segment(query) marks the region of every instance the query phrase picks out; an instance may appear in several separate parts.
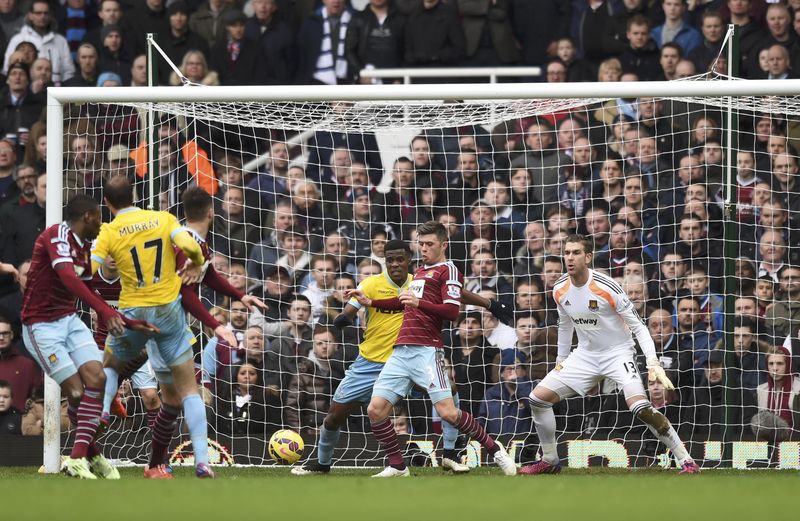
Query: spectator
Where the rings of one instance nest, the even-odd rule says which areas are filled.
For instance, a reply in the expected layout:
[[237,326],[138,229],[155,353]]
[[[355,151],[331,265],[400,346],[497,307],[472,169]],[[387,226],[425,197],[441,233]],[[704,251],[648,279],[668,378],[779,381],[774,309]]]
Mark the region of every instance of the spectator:
[[127,23],[123,21],[123,11],[121,5],[120,0],[100,0],[97,4],[97,16],[102,23],[96,27],[90,27],[83,39],[83,43],[88,44],[98,50],[102,45],[101,31],[104,26],[109,25],[116,25],[120,27],[123,32],[123,41],[127,47],[125,51],[128,56],[132,55],[134,52],[133,44],[135,39],[135,35],[130,34]]
[[797,334],[800,329],[800,268],[789,265],[785,265],[777,271],[779,286],[779,300],[767,306],[765,319],[767,327],[776,341]]
[[[96,86],[98,72],[98,54],[96,49],[91,43],[82,43],[77,51],[78,74],[62,83],[63,86],[72,87],[83,87]],[[112,3],[116,3],[115,0],[107,0],[103,4]]]
[[716,339],[720,337],[724,331],[724,300],[722,296],[709,291],[709,278],[705,268],[702,264],[698,264],[690,266],[686,273],[685,282],[690,294],[698,299],[703,321],[712,337],[712,343],[715,343]]
[[[692,369],[693,365],[693,353],[689,350],[681,350],[679,345],[680,341],[673,322],[673,317],[669,311],[662,309],[654,309],[647,320],[648,330],[654,342],[656,353],[663,367],[667,370],[677,371],[678,376],[674,383],[679,389],[693,385]],[[639,370],[647,368],[640,365]]]
[[391,240],[395,237],[394,230],[388,225],[374,220],[372,210],[372,205],[369,189],[361,187],[352,189],[348,203],[352,202],[352,220],[342,219],[344,223],[338,228],[338,232],[349,240],[350,254],[357,261],[371,255],[372,239],[377,230],[383,230]]
[[[605,246],[608,239],[608,227],[604,230],[600,230],[601,236],[594,235],[594,230],[590,231],[588,214],[599,208],[608,223],[608,213],[616,213],[625,203],[624,188],[625,178],[623,174],[621,161],[614,159],[607,159],[601,163],[599,171],[599,180],[591,188],[592,204],[585,213],[587,231],[595,242],[595,251]],[[602,224],[602,215],[594,211],[595,218]],[[599,200],[604,204],[598,205]]]
[[[678,298],[676,307],[677,317],[678,351],[692,353],[694,368],[701,369],[705,365],[712,343],[706,326],[702,318],[699,301],[695,297],[689,296]],[[699,383],[699,375],[695,375],[695,383]]]
[[546,231],[543,224],[539,221],[534,221],[527,224],[525,228],[524,239],[524,245],[519,248],[514,254],[515,262],[512,272],[515,278],[527,276],[541,272],[546,254],[545,247]]
[[295,54],[293,29],[285,19],[285,15],[279,7],[280,2],[276,0],[253,0],[251,4],[253,8],[253,16],[247,20],[245,27],[245,38],[260,44],[265,63],[264,80],[266,84],[286,85],[291,84],[295,76],[295,70],[296,58]]
[[0,34],[5,34],[7,38],[17,34],[22,28],[25,23],[25,15],[20,11],[17,0],[9,0],[4,2],[0,3]]
[[[578,42],[578,54],[591,62],[596,64],[613,54],[619,53],[620,49],[616,49],[614,45],[609,45],[609,41],[613,38],[609,30],[611,26],[615,10],[611,0],[601,0],[593,2],[572,2],[570,35]],[[562,7],[566,11],[570,7]]]
[[352,18],[352,13],[344,0],[322,0],[322,6],[303,22],[296,39],[298,50],[297,82],[301,84],[327,84],[331,85],[351,83],[353,72],[348,70],[348,64],[346,56],[346,33]]
[[[796,78],[796,74],[792,69],[791,58],[787,49],[782,44],[773,44],[768,48],[767,57],[767,72],[766,79],[774,80]],[[761,75],[755,75],[755,79],[760,79]]]
[[786,252],[786,247],[782,233],[775,230],[767,230],[762,235],[759,242],[759,257],[761,261],[758,266],[758,277],[767,276],[771,278],[774,282],[779,282],[778,275],[785,262]]
[[35,60],[32,65],[30,71],[30,76],[31,80],[30,87],[32,94],[42,94],[47,87],[54,86],[52,80],[52,67],[49,59],[41,57]]
[[662,7],[665,18],[664,24],[654,27],[651,32],[651,36],[655,41],[659,48],[663,48],[665,44],[674,42],[679,45],[684,53],[689,53],[702,44],[703,40],[701,33],[687,22],[684,17],[686,8],[683,0],[662,0]]
[[[179,69],[182,75],[190,82],[195,84],[211,86],[217,86],[221,83],[217,72],[209,69],[205,55],[201,51],[195,50],[190,50],[183,55]],[[169,78],[170,85],[180,85],[183,81],[172,71]]]
[[189,21],[189,27],[192,32],[203,38],[206,42],[209,49],[212,49],[218,44],[225,41],[225,15],[236,8],[223,0],[205,0],[191,15]]
[[53,83],[58,84],[71,78],[75,74],[75,69],[67,40],[61,35],[55,32],[55,22],[52,18],[50,4],[45,0],[34,0],[31,4],[26,20],[26,24],[21,28],[19,32],[10,38],[6,51],[3,73],[8,74],[11,63],[9,58],[20,42],[30,42],[35,46],[39,54],[50,59],[52,66]]
[[16,153],[14,143],[6,139],[0,139],[0,204],[10,203],[16,200],[18,195],[19,191],[14,181],[14,176],[16,172]]
[[492,289],[497,295],[499,300],[510,307],[513,306],[513,289],[504,274],[498,271],[497,261],[492,253],[489,251],[482,250],[472,257],[470,274],[464,280],[464,288],[476,293],[484,289]]
[[[415,189],[415,182],[414,163],[408,157],[402,156],[394,161],[391,175],[393,180],[388,192],[375,194],[374,204],[376,211],[375,216],[377,221],[392,225],[400,230],[433,219],[432,212],[424,216],[426,220],[417,215],[426,208],[433,208],[432,202],[425,203],[417,200]],[[426,187],[431,189],[435,193],[429,182],[425,182]],[[426,180],[420,178],[421,182]]]
[[261,47],[257,44],[245,38],[245,26],[246,18],[242,12],[234,9],[225,12],[222,19],[224,24],[225,35],[217,39],[215,44],[211,48],[210,65],[219,75],[221,85],[256,85],[263,84],[264,80],[263,57]]
[[270,307],[264,314],[267,319],[276,320],[283,320],[287,318],[294,287],[293,280],[290,273],[285,267],[275,265],[265,271],[263,286],[258,294],[263,297],[264,302]]
[[479,417],[487,432],[493,436],[504,435],[526,435],[530,432],[532,425],[530,408],[526,398],[532,389],[532,384],[528,377],[527,364],[527,358],[524,353],[515,349],[508,349],[503,351],[501,358],[499,379],[498,383],[489,388],[486,392],[479,411]]
[[323,313],[323,308],[328,297],[332,295],[334,291],[334,281],[336,274],[336,264],[334,260],[323,255],[315,255],[310,262],[312,280],[301,294],[308,298],[312,307],[312,322],[317,323]]
[[25,134],[39,118],[44,107],[44,98],[43,93],[35,94],[30,91],[30,85],[29,66],[18,62],[10,66],[7,74],[6,84],[0,91],[0,135],[12,140],[11,144],[15,147],[16,158],[22,156],[27,139]]
[[670,42],[661,47],[659,54],[659,63],[661,67],[662,75],[660,79],[669,81],[677,79],[677,65],[680,61],[683,55],[680,46],[674,42]]
[[250,247],[247,268],[248,275],[255,279],[263,279],[265,268],[275,263],[281,254],[280,249],[284,233],[288,230],[298,225],[290,202],[286,200],[281,200],[274,206],[273,220],[267,236],[260,242]]
[[246,362],[231,370],[236,379],[228,385],[222,385],[218,387],[215,410],[217,419],[216,428],[219,433],[235,437],[243,436],[248,438],[253,437],[261,439],[265,438],[268,425],[268,414],[264,396],[264,384],[259,377],[261,373],[258,367]]
[[559,152],[555,146],[552,125],[544,119],[539,119],[533,121],[525,130],[525,149],[524,153],[512,161],[512,168],[526,168],[531,172],[532,184],[534,190],[533,196],[539,201],[547,205],[558,201],[559,175],[559,167],[570,162],[567,156]]
[[511,239],[511,233],[508,228],[496,225],[494,221],[494,210],[483,200],[473,202],[470,212],[470,223],[466,224],[463,229],[450,238],[450,258],[456,263],[467,262],[467,247],[475,238],[483,238],[491,243],[491,252],[497,260],[499,270],[505,273],[511,272],[512,256],[514,245]]
[[466,58],[463,63],[465,66],[480,67],[506,65],[518,62],[520,58],[520,52],[513,35],[512,20],[515,14],[513,10],[513,0],[458,0],[458,5],[465,41],[465,52]]
[[41,370],[27,354],[23,354],[24,346],[19,343],[15,342],[15,336],[10,319],[0,317],[0,380],[4,381],[9,388],[9,392],[13,395],[12,405],[21,411],[25,411],[25,404],[27,399],[32,397],[36,388],[43,383]]
[[443,67],[457,65],[464,55],[466,43],[463,31],[456,8],[451,4],[445,3],[440,0],[422,0],[422,6],[409,16],[404,36],[406,65],[410,67]]
[[132,61],[131,74],[131,86],[135,86],[139,87],[148,85],[147,70],[146,62],[147,62],[145,55],[139,55]]
[[[541,295],[530,293],[535,284],[529,283],[525,285],[521,284],[517,288],[524,292],[522,298],[530,302],[531,308],[524,309],[520,305],[515,315],[515,332],[517,341],[514,349],[508,349],[501,351],[504,358],[508,352],[515,352],[527,359],[529,368],[525,374],[533,380],[540,380],[554,367],[557,355],[555,342],[549,342],[548,333],[552,333],[552,328],[541,327],[542,323],[533,306],[539,307],[541,302]],[[533,298],[538,300],[538,305],[532,302]],[[502,372],[506,367],[501,367]],[[534,295],[530,297],[524,295]]]
[[[16,169],[16,181],[12,188],[5,193],[9,195],[0,202],[0,208],[5,205],[9,205],[17,207],[23,206],[27,204],[35,203],[35,186],[36,178],[35,169],[29,165],[24,163]],[[8,148],[3,140],[0,140],[0,164],[8,154],[7,150]],[[5,176],[0,175],[0,183],[6,180]]]
[[651,22],[642,15],[635,15],[628,22],[626,35],[629,43],[627,48],[619,56],[624,71],[633,71],[641,81],[656,80],[660,72],[657,44],[650,37]]
[[[733,375],[736,385],[754,394],[757,387],[767,380],[766,362],[757,337],[757,328],[756,323],[752,318],[744,317],[737,317],[734,326],[734,351],[735,371]],[[721,341],[715,349],[722,349]]]
[[800,408],[800,377],[795,376],[792,369],[792,356],[786,348],[777,347],[767,352],[766,356],[767,372],[767,381],[757,387],[758,414],[754,416],[751,422],[751,426],[757,439],[769,441],[773,443],[784,441],[790,437],[796,423],[795,419]]
[[759,22],[751,17],[751,0],[726,0],[728,9],[730,13],[730,23],[740,26],[740,43],[741,63],[746,69],[741,71],[742,76],[748,78],[756,78],[756,71],[751,71],[748,66],[752,62],[751,53],[757,55],[759,50],[759,45],[765,36],[764,32]]
[[703,43],[692,50],[686,52],[687,58],[691,60],[697,70],[702,71],[707,71],[714,60],[719,57],[724,35],[725,37],[724,21],[719,12],[712,10],[705,10],[702,16],[701,29],[703,37]]
[[800,214],[800,187],[798,161],[795,156],[785,152],[781,152],[773,156],[773,174],[775,182],[773,185],[773,192],[782,199],[789,212],[789,220],[796,220]]
[[630,262],[637,262],[643,264],[648,264],[653,261],[643,251],[642,247],[631,223],[626,220],[618,219],[610,229],[609,249],[595,253],[595,265],[607,269],[612,278],[622,278],[624,267]]
[[105,25],[101,30],[101,45],[98,51],[98,68],[102,73],[111,72],[117,75],[121,78],[120,85],[130,83],[130,72],[132,65],[132,57],[123,46],[123,30],[117,25]]
[[649,299],[647,283],[641,275],[635,274],[623,276],[621,283],[622,288],[632,303],[635,310],[642,319],[646,321],[652,311],[656,310],[648,305]]
[[298,360],[296,373],[289,382],[285,410],[287,425],[296,431],[308,435],[315,434],[320,428],[330,405],[330,399],[344,375],[345,354],[337,342],[332,329],[325,327],[318,327],[313,333],[313,349],[304,357]]
[[257,225],[250,222],[247,218],[244,205],[244,194],[241,188],[229,188],[224,195],[220,211],[215,217],[213,232],[214,249],[232,258],[247,259],[249,246],[260,241],[260,230]]
[[511,0],[510,4],[514,16],[510,17],[513,33],[521,48],[521,56],[520,63],[526,65],[542,66],[546,61],[552,48],[551,42],[569,35],[569,29],[571,10],[570,2],[565,2],[558,0]]
[[0,436],[7,435],[22,435],[22,414],[20,410],[13,406],[13,395],[11,386],[7,381],[0,379]]
[[723,385],[724,361],[724,351],[715,350],[711,352],[703,371],[703,380],[704,384],[694,389],[690,396],[690,406],[695,412],[695,419],[692,426],[695,435],[701,437],[721,436],[727,427],[726,423],[725,406],[726,400],[725,395],[727,388]]
[[[355,81],[366,84],[373,83],[373,79],[365,78],[360,78],[360,71],[365,68],[371,69],[397,68],[402,67],[403,63],[405,45],[404,40],[406,19],[396,8],[390,0],[370,0],[364,10],[353,16],[346,37],[346,54],[349,70]],[[381,79],[374,82],[381,83]]]
[[27,204],[18,208],[7,205],[0,215],[0,242],[2,249],[0,256],[2,261],[16,266],[24,260],[31,258],[34,243],[37,237],[45,229],[45,209],[47,177],[43,171],[37,176],[35,189],[36,199],[36,204]]
[[450,346],[449,356],[455,375],[455,382],[461,402],[461,407],[477,416],[487,388],[496,382],[497,372],[495,359],[499,354],[499,350],[489,345],[483,335],[481,315],[480,311],[469,311],[461,313],[455,324],[457,329]]
[[575,82],[581,82],[596,81],[596,77],[595,68],[585,60],[577,58],[577,49],[574,40],[570,37],[564,36],[557,40],[556,54],[567,67],[567,76],[566,81]]
[[[159,36],[158,42],[162,49],[173,63],[179,63],[183,61],[185,55],[190,51],[199,51],[207,58],[209,54],[209,48],[206,40],[189,29],[189,22],[190,8],[183,0],[179,0],[167,6],[167,15],[170,28],[169,32]],[[160,82],[165,85],[170,83],[171,68],[162,58],[159,62],[159,70]]]

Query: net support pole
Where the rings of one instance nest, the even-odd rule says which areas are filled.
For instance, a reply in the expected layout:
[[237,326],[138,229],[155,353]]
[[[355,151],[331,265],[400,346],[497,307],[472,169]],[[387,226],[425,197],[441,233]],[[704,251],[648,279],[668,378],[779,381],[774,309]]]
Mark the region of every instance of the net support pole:
[[[54,137],[48,142],[46,162],[47,169],[46,206],[46,223],[48,227],[62,221],[63,193],[63,138],[64,134],[63,123],[63,105],[52,94],[47,95],[47,134]],[[60,411],[61,395],[60,386],[51,378],[45,374],[44,397],[43,434],[43,464],[45,473],[57,473],[60,469]]]
[[[739,402],[736,391],[735,378],[735,353],[733,347],[733,337],[735,306],[735,295],[738,289],[735,277],[735,260],[737,255],[736,218],[737,205],[736,182],[736,167],[738,143],[738,116],[734,109],[734,97],[728,97],[726,136],[726,166],[725,170],[723,223],[724,231],[724,286],[725,284],[723,346],[725,350],[724,365],[725,404],[723,436],[723,461],[732,461],[732,422],[741,423],[744,418],[736,418],[736,411]],[[730,36],[727,55],[729,81],[734,81],[738,75],[740,55],[739,48],[739,29],[737,25],[729,24]]]
[[[148,190],[149,198],[147,205],[150,210],[156,209],[155,200],[154,185],[155,167],[154,169],[155,158],[154,154],[155,146],[154,140],[155,134],[155,114],[151,105],[146,112],[147,118],[146,128],[147,134],[147,143],[148,153],[147,157],[148,165]],[[156,73],[155,60],[153,49],[155,42],[155,33],[147,33],[146,41],[147,45],[147,58],[148,88],[152,88],[155,84],[154,79]]]

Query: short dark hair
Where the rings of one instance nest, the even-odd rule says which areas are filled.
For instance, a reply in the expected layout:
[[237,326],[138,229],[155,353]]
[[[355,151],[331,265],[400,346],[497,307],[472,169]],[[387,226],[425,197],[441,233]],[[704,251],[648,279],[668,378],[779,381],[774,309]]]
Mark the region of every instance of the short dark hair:
[[566,238],[565,243],[578,243],[582,244],[585,253],[589,254],[593,253],[593,246],[592,241],[583,235],[579,234],[571,234]]
[[186,189],[182,196],[182,202],[184,213],[187,219],[191,221],[198,221],[203,219],[213,204],[212,196],[198,186],[193,186]]
[[418,235],[426,235],[435,234],[439,240],[443,242],[448,240],[448,234],[447,230],[443,224],[437,221],[427,221],[417,227],[417,231]]
[[133,189],[129,179],[125,175],[120,174],[112,176],[105,181],[103,188],[103,193],[105,198],[110,205],[118,209],[126,208],[133,205]]
[[741,328],[742,327],[748,328],[752,333],[756,333],[756,324],[752,319],[748,317],[741,316],[736,318],[734,325],[735,329],[737,327]]
[[301,301],[307,303],[310,307],[311,303],[311,302],[309,298],[304,295],[300,294],[295,294],[291,297],[290,302],[290,304],[295,301]]
[[75,222],[79,220],[87,213],[94,212],[99,209],[99,204],[91,197],[85,194],[77,194],[70,198],[66,206],[66,219],[70,222]]
[[384,252],[395,250],[402,250],[411,256],[412,253],[410,247],[407,242],[399,239],[392,239],[387,242],[384,247]]
[[530,310],[519,310],[514,313],[514,322],[515,328],[519,321],[525,319],[532,319],[536,323],[538,323],[538,319],[534,311]]
[[0,388],[5,388],[9,389],[12,399],[13,397],[13,390],[11,385],[9,381],[0,379]]

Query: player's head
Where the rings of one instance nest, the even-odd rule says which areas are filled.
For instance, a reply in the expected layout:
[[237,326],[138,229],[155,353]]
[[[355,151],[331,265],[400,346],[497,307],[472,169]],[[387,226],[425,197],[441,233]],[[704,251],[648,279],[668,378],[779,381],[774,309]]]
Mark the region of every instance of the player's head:
[[123,175],[114,175],[107,179],[104,184],[103,191],[106,204],[113,210],[118,210],[133,206],[133,189],[131,184],[127,177]]
[[592,257],[592,242],[583,235],[576,234],[572,234],[567,237],[564,246],[564,260],[566,264],[567,272],[570,276],[583,274],[589,267]]
[[183,208],[187,221],[192,222],[205,222],[210,223],[213,219],[213,201],[211,195],[198,186],[192,186],[185,190],[182,197]]
[[99,232],[102,222],[100,209],[98,203],[92,198],[84,194],[77,194],[68,201],[66,208],[66,218],[74,232],[78,234],[82,239],[94,239]]
[[407,277],[412,256],[412,254],[409,246],[404,240],[394,239],[387,242],[385,247],[384,254],[386,269],[389,276],[397,285],[402,285]]
[[428,221],[417,228],[419,248],[422,259],[425,264],[431,264],[443,261],[446,257],[446,251],[448,244],[448,235],[447,230],[443,224],[437,221]]

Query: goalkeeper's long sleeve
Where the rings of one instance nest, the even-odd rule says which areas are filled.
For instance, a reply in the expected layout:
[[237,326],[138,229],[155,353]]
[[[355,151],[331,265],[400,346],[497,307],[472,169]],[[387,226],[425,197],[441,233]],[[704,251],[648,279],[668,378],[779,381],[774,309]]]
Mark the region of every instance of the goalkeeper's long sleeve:
[[657,359],[657,357],[654,343],[648,330],[636,312],[632,305],[623,311],[619,313],[637,340],[641,349],[647,360]]
[[558,312],[558,319],[557,356],[562,360],[566,358],[571,352],[574,327],[572,320],[560,304],[557,304]]

